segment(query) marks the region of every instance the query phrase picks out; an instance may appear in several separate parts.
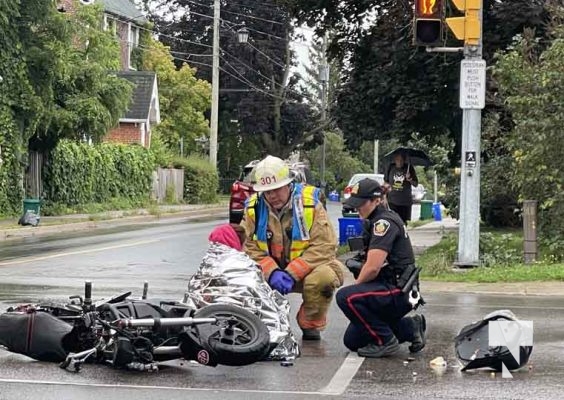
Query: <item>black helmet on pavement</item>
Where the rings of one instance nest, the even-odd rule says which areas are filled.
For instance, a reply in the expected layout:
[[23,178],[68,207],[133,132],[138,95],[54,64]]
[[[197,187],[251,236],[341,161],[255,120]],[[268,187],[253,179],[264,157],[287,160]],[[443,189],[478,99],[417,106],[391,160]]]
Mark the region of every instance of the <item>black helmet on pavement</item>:
[[496,371],[502,371],[503,365],[509,370],[516,370],[526,365],[532,352],[532,345],[519,346],[519,360],[517,361],[510,352],[507,346],[490,346],[489,333],[489,322],[494,321],[515,321],[514,327],[511,331],[506,333],[510,342],[518,343],[527,333],[523,324],[519,323],[517,318],[510,310],[497,310],[485,316],[483,320],[464,326],[455,338],[455,352],[457,357],[464,366],[461,371],[482,368],[490,368]]

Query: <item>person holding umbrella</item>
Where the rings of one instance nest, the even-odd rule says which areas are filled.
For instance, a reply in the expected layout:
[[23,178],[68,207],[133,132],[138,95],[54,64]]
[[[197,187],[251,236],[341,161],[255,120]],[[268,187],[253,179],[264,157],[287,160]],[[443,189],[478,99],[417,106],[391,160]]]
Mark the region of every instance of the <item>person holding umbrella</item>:
[[405,224],[411,219],[411,211],[413,202],[412,195],[412,187],[418,186],[418,179],[414,168],[412,164],[408,162],[408,157],[406,152],[402,151],[394,151],[391,155],[394,161],[389,166],[384,177],[385,185],[388,192],[388,201],[389,207],[399,215]]

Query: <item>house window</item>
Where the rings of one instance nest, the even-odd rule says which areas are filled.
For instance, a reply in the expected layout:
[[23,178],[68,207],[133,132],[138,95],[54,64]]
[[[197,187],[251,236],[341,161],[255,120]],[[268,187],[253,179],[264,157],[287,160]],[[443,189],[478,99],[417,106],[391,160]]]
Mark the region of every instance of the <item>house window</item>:
[[132,26],[131,33],[131,41],[134,47],[137,47],[139,44],[139,34],[140,36],[139,28],[136,26]]
[[117,27],[116,20],[110,16],[106,14],[104,14],[103,22],[104,28],[104,30],[109,31],[114,35],[117,35]]

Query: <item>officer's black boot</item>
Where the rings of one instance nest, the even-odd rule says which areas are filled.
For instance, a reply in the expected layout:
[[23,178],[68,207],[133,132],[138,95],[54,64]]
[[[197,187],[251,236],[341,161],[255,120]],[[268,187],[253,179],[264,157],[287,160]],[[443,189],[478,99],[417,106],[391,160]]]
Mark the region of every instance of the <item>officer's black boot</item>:
[[392,355],[398,351],[400,347],[399,343],[396,337],[392,335],[392,338],[382,345],[378,345],[374,343],[368,344],[368,345],[358,349],[358,355],[363,357],[372,358],[377,358],[386,357]]
[[425,338],[426,330],[426,321],[423,315],[418,314],[411,317],[413,328],[413,333],[414,337],[408,350],[412,353],[416,353],[420,351],[425,347],[426,341],[426,336]]

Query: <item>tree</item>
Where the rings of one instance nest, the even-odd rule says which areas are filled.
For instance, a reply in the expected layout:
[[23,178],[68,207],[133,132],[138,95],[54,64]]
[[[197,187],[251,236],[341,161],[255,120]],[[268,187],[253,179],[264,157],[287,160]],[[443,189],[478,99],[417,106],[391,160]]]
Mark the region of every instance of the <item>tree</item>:
[[[309,52],[309,64],[305,69],[306,74],[303,78],[302,86],[311,96],[310,100],[316,113],[321,113],[322,85],[320,78],[320,68],[322,65],[325,57],[322,39],[316,37],[312,43]],[[342,76],[341,71],[342,67],[338,59],[334,59],[328,62],[329,74],[329,80],[327,84],[327,104],[329,110],[336,104],[336,97],[339,90]]]
[[[20,1],[0,0],[0,74],[1,78],[0,85],[3,94],[0,98],[0,123],[2,127],[0,131],[0,215],[9,215],[18,212],[23,196],[23,181],[22,168],[27,140],[33,130],[37,120],[34,110],[41,105],[40,98],[36,95],[30,82],[24,57],[24,45],[21,38],[21,33],[26,31],[31,27],[25,23],[29,22],[21,12],[22,5]],[[46,9],[40,4],[36,4],[40,11]]]
[[[220,79],[220,105],[218,162],[221,168],[230,165],[234,143],[256,142],[265,152],[285,157],[302,142],[312,127],[313,115],[302,94],[297,89],[297,79],[289,76],[294,57],[288,43],[294,35],[294,30],[288,10],[277,2],[260,4],[253,0],[241,0],[236,3],[222,2],[221,26]],[[157,29],[168,35],[160,38],[170,46],[178,63],[187,62],[198,67],[197,77],[211,81],[211,48],[213,32],[212,25],[212,3],[208,0],[197,1],[179,0],[160,0],[152,4],[163,4],[170,11],[164,16],[154,15]],[[244,25],[250,30],[249,44],[238,44],[236,31]],[[237,129],[233,129],[233,121],[238,121]]]
[[[334,132],[326,132],[326,160],[325,179],[328,189],[335,189],[339,190],[343,189],[351,176],[357,173],[367,172],[371,172],[371,167],[367,165],[349,153],[345,146],[342,136]],[[312,167],[312,173],[317,180],[321,180],[319,169],[317,168],[321,163],[322,151],[320,146],[315,149],[306,152],[305,157]]]
[[[461,123],[461,113],[458,107],[459,60],[456,56],[440,54],[433,55],[411,45],[412,2],[407,0],[381,0],[369,2],[362,0],[352,0],[345,2],[337,0],[323,0],[315,3],[304,0],[288,0],[294,16],[301,22],[324,29],[330,28],[335,35],[329,48],[332,56],[345,61],[344,82],[338,97],[337,115],[338,127],[342,129],[349,146],[356,147],[364,140],[396,138],[403,142],[407,141],[413,132],[419,132],[431,140],[446,134],[458,143]],[[542,37],[547,19],[546,0],[484,0],[484,56],[490,65],[494,52],[510,45],[513,36],[527,27],[535,27]],[[456,41],[446,44],[460,45]],[[453,162],[458,158],[452,155]]]
[[111,75],[109,71],[117,68],[119,52],[115,39],[108,33],[101,30],[101,10],[99,6],[77,7],[77,14],[65,14],[57,12],[54,1],[39,0],[0,0],[0,83],[3,95],[0,101],[0,120],[3,128],[0,133],[0,147],[2,161],[0,165],[0,214],[11,214],[19,211],[24,193],[23,188],[23,168],[27,162],[27,149],[48,150],[61,138],[81,139],[90,137],[98,141],[126,110],[132,88],[128,83]]
[[38,14],[33,2],[26,2],[21,11],[23,17],[29,18],[28,23],[36,28],[20,34],[22,39],[26,44],[25,55],[27,60],[30,82],[36,92],[42,98],[41,105],[35,112],[38,118],[38,123],[34,133],[30,140],[30,148],[37,150],[50,150],[62,138],[78,140],[91,139],[95,142],[100,142],[109,129],[117,124],[129,105],[132,87],[127,81],[116,77],[110,71],[119,69],[119,46],[112,34],[101,29],[102,9],[100,5],[77,7],[74,13],[59,13],[51,2],[49,7],[38,8],[44,12]]
[[503,172],[508,178],[510,185],[518,192],[519,200],[534,199],[539,201],[540,232],[564,250],[564,198],[563,194],[564,184],[560,170],[564,144],[562,129],[564,125],[564,75],[562,67],[564,63],[564,31],[562,23],[564,19],[564,8],[558,5],[551,13],[552,21],[550,33],[552,39],[548,45],[541,41],[528,29],[511,50],[500,54],[494,70],[494,77],[499,89],[499,93],[510,114],[513,128],[505,132],[501,145],[510,158],[510,167]]
[[181,138],[187,149],[193,149],[197,147],[196,138],[206,136],[209,130],[207,120],[204,114],[209,108],[211,103],[211,87],[209,83],[196,77],[196,71],[187,64],[182,64],[178,70],[168,47],[152,39],[148,44],[148,48],[143,57],[143,69],[156,72],[159,86],[159,95],[161,115],[161,123],[156,128],[156,132],[172,151],[178,150]]

